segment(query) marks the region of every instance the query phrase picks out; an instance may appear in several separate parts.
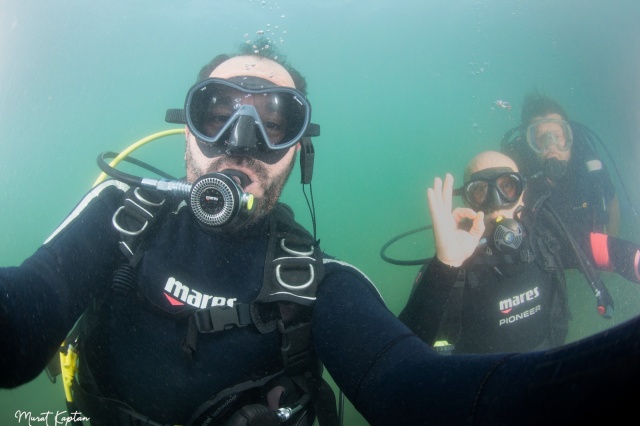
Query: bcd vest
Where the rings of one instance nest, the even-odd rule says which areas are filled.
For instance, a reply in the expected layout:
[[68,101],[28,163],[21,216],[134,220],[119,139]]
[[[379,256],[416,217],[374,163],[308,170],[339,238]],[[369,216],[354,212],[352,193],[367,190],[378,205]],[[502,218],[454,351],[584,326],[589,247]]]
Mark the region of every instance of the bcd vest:
[[[183,342],[182,349],[188,357],[197,351],[198,336],[203,333],[219,333],[233,327],[253,326],[261,333],[278,332],[281,336],[281,353],[283,370],[259,379],[236,384],[214,395],[198,408],[186,425],[223,424],[245,405],[265,403],[281,394],[297,395],[295,401],[286,401],[291,406],[281,413],[281,424],[311,425],[315,414],[321,425],[338,425],[338,419],[334,393],[322,377],[323,368],[313,351],[310,333],[312,312],[317,286],[325,274],[319,243],[295,220],[292,210],[285,204],[279,203],[268,217],[269,239],[265,263],[264,279],[258,297],[250,304],[238,303],[231,307],[212,307],[204,309],[193,309],[171,315],[141,298],[142,308],[157,311],[158,315],[169,315],[176,321],[188,321],[188,332]],[[156,193],[132,187],[125,194],[123,204],[113,216],[114,227],[121,233],[120,248],[128,260],[119,267],[114,276],[112,293],[136,292],[135,268],[144,255],[145,237],[151,233],[168,207],[166,201]],[[164,426],[133,410],[125,404],[87,391],[76,382],[74,369],[65,374],[73,385],[67,393],[68,409],[86,408],[101,418],[120,419],[114,424],[125,425],[146,424]],[[92,319],[100,308],[99,300],[81,318],[61,349],[63,355],[69,354],[92,330]],[[58,369],[50,364],[50,377],[54,377]],[[69,362],[63,360],[63,373]]]

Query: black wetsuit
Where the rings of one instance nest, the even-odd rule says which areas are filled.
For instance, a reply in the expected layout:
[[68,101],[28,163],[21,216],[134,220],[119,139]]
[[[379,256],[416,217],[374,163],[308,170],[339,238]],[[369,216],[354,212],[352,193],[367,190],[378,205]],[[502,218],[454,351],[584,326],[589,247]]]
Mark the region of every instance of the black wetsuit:
[[[626,406],[627,386],[640,381],[640,320],[635,320],[575,345],[546,353],[439,356],[401,323],[385,306],[375,287],[355,268],[327,259],[325,277],[318,287],[311,331],[315,350],[336,383],[372,425],[424,424],[496,424],[575,421],[586,415],[593,419],[627,418],[633,407]],[[280,364],[277,336],[258,333],[250,327],[200,337],[194,359],[185,358],[180,346],[186,331],[168,319],[137,307],[134,298],[130,304],[112,303],[113,320],[100,325],[92,344],[85,346],[84,360],[99,367],[97,379],[105,393],[118,396],[153,418],[182,422],[205,398],[256,373],[262,373]],[[0,387],[15,387],[38,375],[92,298],[107,290],[115,266],[122,260],[117,248],[118,236],[111,225],[111,217],[120,204],[121,193],[113,187],[105,186],[100,197],[87,201],[55,237],[17,267],[0,268]],[[240,241],[216,238],[201,231],[190,214],[183,210],[167,219],[151,239],[139,276],[148,292],[160,303],[168,300],[163,289],[171,276],[184,285],[223,300],[252,301],[262,280],[265,238],[257,236]]]
[[[460,269],[448,267],[435,258],[420,272],[415,289],[399,318],[427,343],[432,344],[437,340],[445,340],[454,345],[454,353],[485,353],[515,351],[526,351],[551,347],[564,343],[568,321],[568,313],[566,309],[566,292],[553,271],[546,271],[535,263],[522,263],[510,265],[469,264],[478,257],[464,265],[465,275],[461,288],[454,290]],[[462,291],[461,298],[451,297],[452,291]],[[447,330],[439,334],[442,322]]]
[[[4,386],[32,378],[42,370],[42,362],[55,352],[73,324],[93,299],[100,301],[86,321],[90,328],[80,339],[79,383],[86,392],[125,403],[138,413],[162,423],[185,424],[201,405],[218,392],[234,385],[276,374],[282,369],[281,337],[277,330],[261,334],[253,325],[207,334],[197,333],[193,353],[184,349],[190,331],[186,313],[215,306],[224,308],[253,302],[262,290],[265,273],[269,231],[265,220],[240,238],[223,238],[204,232],[186,205],[163,214],[160,225],[145,238],[144,256],[138,265],[136,292],[110,291],[114,271],[127,260],[118,248],[119,236],[112,224],[112,216],[122,203],[123,191],[110,183],[105,183],[90,193],[79,205],[62,228],[18,268],[0,269],[0,289],[14,297],[2,302],[2,336],[8,346],[12,340],[31,343],[12,355],[11,371],[3,370],[2,382]],[[97,421],[97,415],[77,396],[79,406],[85,414]],[[361,285],[376,293],[363,279]]]
[[[481,246],[460,268],[453,268],[441,263],[436,256],[422,268],[417,277],[409,301],[398,317],[426,342],[432,345],[438,340],[445,340],[454,346],[454,353],[481,353],[523,351],[550,348],[564,343],[567,334],[569,315],[564,277],[560,268],[567,264],[574,265],[573,256],[568,256],[569,246],[563,249],[554,232],[544,227],[544,222],[539,220],[535,227],[524,225],[531,220],[527,220],[520,225],[525,229],[523,241],[517,251],[503,248],[503,253],[488,245]],[[528,218],[531,212],[524,212],[523,219]]]
[[[598,302],[611,301],[604,305],[614,307],[603,281],[593,279],[597,274],[596,268],[614,271],[631,281],[639,282],[639,278],[635,271],[639,255],[638,246],[628,241],[597,233],[605,243],[594,242],[592,247],[588,234],[582,246],[572,235],[570,230],[548,200],[541,200],[534,210],[527,208],[522,211],[521,217],[524,236],[522,244],[516,251],[505,248],[501,251],[484,244],[459,268],[452,268],[434,258],[422,268],[417,277],[411,295],[399,318],[426,342],[432,345],[438,340],[445,340],[454,345],[454,353],[483,353],[539,350],[557,347],[565,342],[570,318],[564,270],[569,269],[588,270],[588,275],[602,295]],[[594,258],[594,253],[598,254],[599,264]]]

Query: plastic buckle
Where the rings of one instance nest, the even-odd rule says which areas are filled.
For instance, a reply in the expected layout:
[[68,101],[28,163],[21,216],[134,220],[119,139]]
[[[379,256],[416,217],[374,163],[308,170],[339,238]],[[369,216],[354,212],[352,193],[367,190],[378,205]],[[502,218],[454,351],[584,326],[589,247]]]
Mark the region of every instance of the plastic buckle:
[[[240,327],[245,326],[249,323],[241,320],[242,315],[239,313],[239,309],[243,309],[247,305],[239,304],[233,307],[221,306],[212,307],[204,310],[197,310],[194,314],[196,325],[200,333],[211,333],[221,331],[233,326]],[[249,312],[248,307],[246,307],[247,315]]]
[[310,335],[311,323],[307,322],[287,328],[281,319],[278,323],[278,329],[283,337],[282,339],[281,354],[286,366],[297,365],[306,361],[312,351],[311,346]]

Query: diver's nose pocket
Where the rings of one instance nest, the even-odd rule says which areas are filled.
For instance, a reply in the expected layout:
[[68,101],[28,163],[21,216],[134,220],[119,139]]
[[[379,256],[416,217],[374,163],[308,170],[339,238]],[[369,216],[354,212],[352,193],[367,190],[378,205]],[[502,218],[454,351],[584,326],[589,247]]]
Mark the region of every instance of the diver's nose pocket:
[[233,126],[229,140],[229,146],[233,148],[244,149],[254,148],[257,146],[256,125],[254,118],[248,115],[240,115]]

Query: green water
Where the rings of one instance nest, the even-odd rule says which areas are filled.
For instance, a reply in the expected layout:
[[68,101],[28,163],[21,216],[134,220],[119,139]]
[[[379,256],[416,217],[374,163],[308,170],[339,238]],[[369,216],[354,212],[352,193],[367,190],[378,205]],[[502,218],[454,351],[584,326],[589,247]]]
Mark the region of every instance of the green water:
[[[322,135],[315,140],[316,160],[313,190],[317,212],[318,234],[326,251],[359,267],[374,281],[391,309],[397,314],[403,306],[418,268],[386,264],[379,258],[380,247],[394,235],[429,223],[425,192],[435,177],[450,171],[459,182],[465,163],[480,150],[498,149],[502,134],[519,122],[519,107],[526,93],[537,88],[564,104],[571,118],[586,124],[602,137],[626,185],[631,203],[640,204],[638,161],[640,101],[640,36],[637,31],[640,3],[632,0],[603,1],[581,0],[534,1],[408,0],[404,1],[352,0],[318,1],[194,0],[176,1],[0,0],[0,266],[17,265],[45,240],[97,178],[96,156],[104,150],[120,151],[145,135],[174,127],[164,122],[165,109],[180,107],[200,67],[218,53],[229,51],[264,30],[308,80],[314,122],[321,124]],[[577,275],[569,282],[573,317],[570,339],[576,339],[637,315],[640,297],[637,287],[615,276],[604,275],[617,305],[615,320],[607,321],[597,316],[592,295]],[[17,390],[0,390],[0,425],[17,425],[16,410],[39,412],[64,410],[62,388],[42,376]],[[139,156],[178,176],[183,172],[183,144],[180,137],[169,137],[141,149]],[[415,259],[433,255],[431,236],[427,232],[393,247],[394,258]],[[294,207],[301,222],[310,224],[296,169],[283,198]],[[640,242],[628,199],[621,195],[625,238]],[[366,424],[347,402],[345,425]],[[495,100],[506,100],[514,106],[511,111],[495,107]]]

